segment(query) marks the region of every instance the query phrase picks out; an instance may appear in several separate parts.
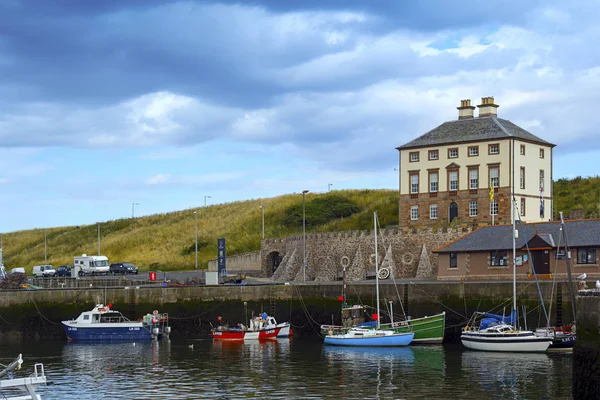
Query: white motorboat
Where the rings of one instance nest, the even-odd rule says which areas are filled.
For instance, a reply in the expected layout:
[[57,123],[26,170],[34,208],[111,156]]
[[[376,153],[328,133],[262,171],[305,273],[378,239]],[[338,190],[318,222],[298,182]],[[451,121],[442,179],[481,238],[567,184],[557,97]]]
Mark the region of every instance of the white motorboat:
[[19,378],[15,377],[14,371],[20,370],[23,362],[22,356],[20,353],[17,359],[0,371],[0,392],[2,395],[2,399],[11,400],[30,400],[34,399],[41,400],[40,394],[35,393],[40,385],[46,385],[46,378],[43,364],[37,362],[34,366],[34,372],[30,376],[23,378]]

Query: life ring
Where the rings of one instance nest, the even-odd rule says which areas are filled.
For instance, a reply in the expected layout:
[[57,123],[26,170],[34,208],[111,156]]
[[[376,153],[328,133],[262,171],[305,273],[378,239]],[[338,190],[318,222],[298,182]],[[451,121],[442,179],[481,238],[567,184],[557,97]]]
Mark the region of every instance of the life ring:
[[158,310],[154,310],[153,313],[153,315],[158,315]]
[[470,331],[470,326],[467,325],[465,328],[465,331]]
[[345,268],[349,266],[350,262],[350,259],[346,256],[342,256],[340,261],[341,265],[341,266]]
[[384,280],[388,278],[389,278],[390,274],[390,270],[387,268],[381,268],[383,269],[379,269],[379,271],[378,275],[379,279],[383,279]]

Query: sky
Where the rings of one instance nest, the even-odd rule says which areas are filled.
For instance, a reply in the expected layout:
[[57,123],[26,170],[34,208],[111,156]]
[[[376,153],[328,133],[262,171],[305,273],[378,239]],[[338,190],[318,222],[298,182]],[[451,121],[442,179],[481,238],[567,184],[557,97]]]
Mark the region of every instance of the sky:
[[598,0],[565,1],[457,1],[256,0],[251,2],[121,0],[0,0],[0,233],[26,229],[85,224],[130,217],[148,215],[240,200],[265,198],[308,190],[314,193],[346,189],[397,189],[398,147],[457,115],[461,98],[479,105],[481,97],[494,96],[500,116],[557,145],[554,151],[554,179],[598,175],[600,113],[595,100],[600,100],[600,26],[597,22]]

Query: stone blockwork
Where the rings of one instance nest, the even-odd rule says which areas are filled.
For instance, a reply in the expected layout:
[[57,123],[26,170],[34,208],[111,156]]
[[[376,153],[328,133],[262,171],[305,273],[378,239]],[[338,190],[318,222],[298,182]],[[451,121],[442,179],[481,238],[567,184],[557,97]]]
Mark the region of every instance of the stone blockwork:
[[[345,232],[306,234],[306,281],[331,281],[342,278],[344,267],[348,280],[362,280],[374,277],[375,265],[374,236],[372,231],[349,231]],[[378,238],[378,256],[382,278],[386,275],[399,279],[404,278],[435,278],[437,274],[437,254],[432,253],[433,250],[470,232],[470,228],[464,228],[433,231],[423,228],[406,231],[395,229],[383,229]],[[261,252],[261,259],[264,276],[270,277],[275,281],[304,281],[303,261],[304,257],[303,235],[279,239],[266,239],[262,241]]]

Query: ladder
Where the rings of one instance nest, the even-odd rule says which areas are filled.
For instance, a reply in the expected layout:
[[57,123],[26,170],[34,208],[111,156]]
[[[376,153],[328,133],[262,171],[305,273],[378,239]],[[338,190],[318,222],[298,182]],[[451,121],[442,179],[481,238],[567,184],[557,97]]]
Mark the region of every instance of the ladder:
[[129,305],[129,311],[131,321],[136,319],[136,309],[135,294],[135,290],[131,288],[127,291],[129,291],[128,295]]
[[277,290],[275,284],[271,284],[269,287],[269,315],[274,317],[275,315],[276,310],[277,294]]

